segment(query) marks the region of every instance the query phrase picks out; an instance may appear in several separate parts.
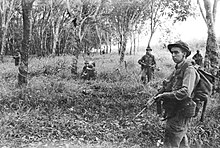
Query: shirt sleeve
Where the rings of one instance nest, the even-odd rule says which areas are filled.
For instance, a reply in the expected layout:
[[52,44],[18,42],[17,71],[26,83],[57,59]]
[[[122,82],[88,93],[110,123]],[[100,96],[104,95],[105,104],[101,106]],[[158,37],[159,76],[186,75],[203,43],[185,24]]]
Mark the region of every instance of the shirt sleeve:
[[153,65],[156,65],[156,61],[154,55],[153,58]]
[[140,65],[143,61],[144,57],[145,56],[141,57],[142,58],[138,60],[138,62]]
[[191,96],[196,84],[197,84],[197,74],[195,69],[193,68],[195,67],[190,67],[192,66],[188,67],[184,73],[182,87],[179,89],[175,91],[174,90],[174,95],[177,100],[184,100],[186,98],[191,97]]
[[193,68],[195,67],[188,67],[184,73],[183,79],[182,86],[181,88],[173,91],[169,93],[167,93],[167,97],[175,98],[175,99],[179,100],[183,100],[189,97],[191,97],[193,91],[195,87],[198,82],[199,78],[196,77],[200,77],[199,76],[195,69]]

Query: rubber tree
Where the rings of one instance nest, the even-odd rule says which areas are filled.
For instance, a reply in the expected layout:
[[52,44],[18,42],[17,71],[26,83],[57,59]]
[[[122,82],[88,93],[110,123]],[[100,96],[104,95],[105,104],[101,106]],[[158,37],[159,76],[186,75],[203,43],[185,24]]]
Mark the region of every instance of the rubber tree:
[[32,7],[35,0],[22,0],[22,7],[23,25],[23,37],[22,42],[21,57],[21,61],[19,67],[18,80],[18,84],[21,88],[21,86],[25,86],[27,84],[28,68],[28,56],[30,45],[30,29],[31,25],[30,20]]
[[120,58],[119,62],[120,64],[124,62],[124,60],[126,48],[127,43],[130,32],[133,28],[133,26],[137,23],[142,19],[143,19],[148,16],[143,14],[145,13],[143,13],[147,8],[149,5],[149,1],[142,1],[134,0],[130,1],[126,0],[120,0],[116,1],[112,1],[112,9],[111,13],[110,18],[111,23],[115,30],[114,31],[119,41],[119,52]]
[[[198,5],[200,9],[201,14],[206,24],[208,31],[208,35],[206,43],[206,52],[205,54],[207,58],[206,60],[209,60],[211,64],[211,69],[210,69],[206,71],[210,71],[213,75],[216,75],[217,69],[218,71],[219,63],[219,49],[216,37],[215,25],[216,15],[218,8],[218,4],[220,0],[214,0],[213,3],[209,0],[201,0],[203,1],[197,0]],[[202,4],[203,2],[203,6]]]
[[50,0],[51,11],[51,15],[50,19],[52,24],[53,42],[52,47],[52,55],[56,55],[57,45],[59,41],[59,36],[62,29],[63,22],[65,13],[65,10],[62,8],[64,8],[62,4],[63,4],[64,0],[59,0],[53,1],[55,0]]
[[1,21],[2,24],[1,25],[2,32],[1,39],[2,37],[1,44],[1,48],[0,53],[2,63],[3,61],[3,57],[5,53],[6,41],[6,36],[8,31],[8,27],[11,20],[13,16],[14,12],[15,4],[14,6],[15,1],[13,0],[1,0],[0,3],[0,11],[1,15],[0,17],[2,18]]
[[34,8],[32,10],[32,28],[31,33],[32,31],[32,36],[31,40],[32,44],[31,49],[32,51],[28,53],[36,53],[38,57],[39,56],[44,56],[47,54],[49,54],[49,49],[53,49],[51,48],[46,48],[48,47],[52,44],[50,39],[52,38],[49,36],[51,33],[52,28],[51,30],[50,20],[49,22],[51,16],[50,5],[50,1],[41,1],[43,0],[39,1],[38,2]]
[[102,30],[99,25],[102,20],[102,18],[100,18],[105,1],[106,0],[92,0],[94,1],[88,0],[79,0],[74,1],[66,0],[67,8],[73,19],[76,18],[77,20],[77,25],[75,31],[75,40],[74,38],[75,45],[73,45],[75,50],[73,51],[77,58],[78,56],[82,51],[86,52],[92,47],[90,46],[94,46],[93,42],[96,42],[97,46],[98,44],[100,45],[101,44],[102,36]]

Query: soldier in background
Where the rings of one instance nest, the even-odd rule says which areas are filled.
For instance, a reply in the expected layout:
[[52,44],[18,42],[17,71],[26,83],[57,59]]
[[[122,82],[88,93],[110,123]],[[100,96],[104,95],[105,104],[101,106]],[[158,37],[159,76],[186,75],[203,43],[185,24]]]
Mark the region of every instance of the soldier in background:
[[15,59],[15,66],[18,66],[20,62],[21,55],[19,49],[17,49],[16,48],[15,53],[13,56],[14,61]]
[[85,60],[85,64],[81,73],[81,78],[85,80],[89,80],[94,79],[96,78],[95,63],[94,61],[88,61],[90,62],[86,61]]
[[202,66],[202,62],[203,58],[199,50],[197,50],[197,53],[191,58],[196,61],[194,62],[200,66]]
[[71,68],[71,73],[75,75],[77,75],[77,59],[75,58],[72,59]]
[[208,72],[210,72],[211,65],[210,60],[209,60],[207,55],[205,55],[204,62],[204,70]]
[[154,70],[156,66],[156,63],[154,55],[151,54],[152,49],[149,47],[148,48],[147,46],[146,53],[142,58],[138,60],[138,62],[141,66],[141,71],[142,69],[141,76],[141,82],[142,80],[143,84],[146,84],[146,75],[149,83],[149,80],[150,82],[154,73]]

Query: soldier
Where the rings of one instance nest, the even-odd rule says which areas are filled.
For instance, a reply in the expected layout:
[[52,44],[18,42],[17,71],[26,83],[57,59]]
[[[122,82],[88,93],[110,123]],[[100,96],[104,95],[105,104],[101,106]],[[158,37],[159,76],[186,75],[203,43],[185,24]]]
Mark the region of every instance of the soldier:
[[208,55],[205,55],[204,64],[204,70],[208,72],[210,72],[211,64],[209,58],[208,60]]
[[85,66],[84,66],[82,71],[81,74],[81,78],[85,80],[88,80],[95,79],[96,75],[95,68],[95,62],[93,61],[87,62],[89,61],[85,61]]
[[77,59],[75,57],[72,59],[71,68],[71,73],[75,75],[77,75]]
[[18,66],[20,62],[21,55],[19,49],[17,49],[16,48],[15,53],[13,57],[13,58],[15,61],[15,66]]
[[152,49],[149,47],[147,47],[146,52],[146,53],[142,58],[138,60],[138,62],[141,66],[141,71],[142,69],[141,75],[141,79],[144,85],[146,82],[146,76],[147,74],[148,82],[152,79],[152,76],[154,72],[154,68],[156,67],[156,63],[154,55],[151,54]]
[[[166,120],[165,135],[164,144],[165,148],[174,148],[184,147],[189,148],[187,135],[186,134],[192,117],[194,116],[196,105],[192,100],[193,91],[196,85],[199,81],[200,77],[195,68],[190,64],[191,62],[186,63],[186,59],[191,53],[191,52],[187,44],[181,41],[177,41],[176,43],[168,45],[168,48],[172,55],[172,59],[176,64],[175,69],[171,75],[164,84],[167,86],[162,93],[158,94],[155,99],[163,101],[163,107],[166,113]],[[183,70],[186,65],[187,67]]]
[[201,66],[202,66],[202,62],[203,58],[202,55],[201,55],[199,50],[197,50],[197,53],[191,58],[195,60],[195,63]]

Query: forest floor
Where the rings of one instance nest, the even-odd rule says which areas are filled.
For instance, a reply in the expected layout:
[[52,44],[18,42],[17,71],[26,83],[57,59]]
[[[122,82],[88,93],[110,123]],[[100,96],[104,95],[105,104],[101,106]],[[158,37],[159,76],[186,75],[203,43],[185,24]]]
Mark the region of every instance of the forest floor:
[[[169,55],[165,52],[156,53],[157,66],[161,69],[156,71],[154,79],[149,83],[145,85],[140,83],[140,68],[136,61],[143,55],[126,55],[125,62],[122,66],[118,66],[118,54],[95,55],[91,57],[80,57],[78,64],[78,75],[71,75],[71,63],[73,57],[69,55],[52,58],[52,57],[43,58],[39,59],[35,57],[31,58],[29,62],[29,74],[27,87],[21,89],[17,88],[17,67],[15,67],[13,61],[9,61],[0,65],[0,126],[0,147],[7,148],[17,147],[28,148],[130,148],[153,147],[161,147],[164,130],[164,124],[157,115],[154,105],[148,109],[133,122],[131,121],[135,116],[143,107],[147,100],[153,96],[161,85],[162,81],[170,72],[175,67],[169,57],[157,55]],[[220,119],[219,94],[215,93],[209,100],[205,121],[201,124],[196,117],[193,120],[192,126],[189,130],[190,143],[192,146],[202,142],[205,147],[218,147],[220,144],[220,128],[219,121]],[[86,81],[80,79],[79,75],[83,66],[84,60],[92,60],[96,62],[97,77],[96,80]]]

